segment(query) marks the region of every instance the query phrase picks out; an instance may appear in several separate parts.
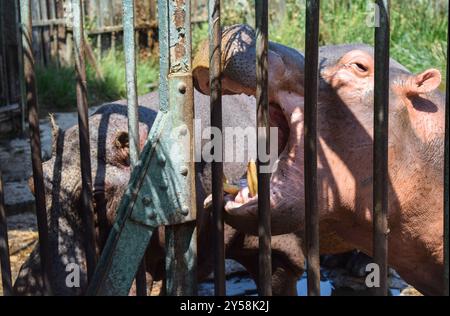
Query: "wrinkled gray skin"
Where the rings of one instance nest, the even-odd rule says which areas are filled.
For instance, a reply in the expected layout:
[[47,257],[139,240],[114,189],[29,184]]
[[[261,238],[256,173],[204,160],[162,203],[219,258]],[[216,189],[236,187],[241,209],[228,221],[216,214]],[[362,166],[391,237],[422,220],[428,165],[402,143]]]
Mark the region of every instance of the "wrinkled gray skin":
[[[53,295],[82,295],[86,288],[86,268],[83,243],[83,228],[79,211],[81,183],[79,164],[78,126],[74,126],[63,132],[55,128],[52,159],[44,163],[44,172],[46,195],[46,202],[50,232],[51,260],[52,271],[50,278]],[[94,204],[97,211],[107,215],[107,225],[110,226],[113,222],[117,206],[129,180],[130,173],[128,151],[125,134],[127,130],[126,102],[120,101],[102,107],[89,118],[92,171],[92,177],[94,185]],[[303,272],[304,259],[301,249],[301,241],[293,234],[272,237],[273,259],[273,286],[275,294],[296,295],[296,283]],[[203,209],[203,201],[211,192],[210,164],[197,163],[198,249],[198,261],[199,281],[211,273],[213,265],[211,238],[211,211]],[[258,238],[239,233],[229,226],[225,227],[226,257],[234,259],[244,265],[253,277],[257,276],[258,256]],[[241,95],[223,97],[223,118],[224,126],[239,126],[244,128],[255,125],[255,98]],[[38,245],[29,258],[22,267],[14,287],[16,295],[43,295]],[[160,227],[159,234],[154,235],[146,255],[147,279],[160,280],[164,275],[164,230]],[[142,147],[153,122],[159,105],[157,93],[152,93],[139,98],[140,131]],[[196,92],[195,97],[196,118],[201,118],[202,126],[209,126],[209,97]],[[65,270],[68,263],[78,263],[81,267],[81,288],[67,288],[65,281],[68,274]],[[224,163],[225,174],[229,180],[239,179],[246,171],[246,163]],[[98,238],[104,241],[105,234]],[[99,218],[95,221],[98,229]]]

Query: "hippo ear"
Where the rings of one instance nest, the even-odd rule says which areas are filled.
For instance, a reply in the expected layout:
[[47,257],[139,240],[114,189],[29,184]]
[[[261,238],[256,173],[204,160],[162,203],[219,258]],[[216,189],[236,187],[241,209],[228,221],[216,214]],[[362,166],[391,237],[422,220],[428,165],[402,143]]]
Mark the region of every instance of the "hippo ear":
[[440,86],[441,82],[441,74],[439,70],[435,69],[429,69],[419,74],[411,77],[410,77],[405,86],[406,92],[407,94],[412,95],[425,94],[430,92],[436,89]]
[[114,140],[114,144],[117,149],[121,149],[128,148],[129,144],[129,139],[128,132],[124,131],[119,131],[115,136]]
[[113,142],[113,143],[115,150],[114,160],[119,164],[128,166],[129,164],[129,136],[128,132],[124,131],[119,131],[119,133],[118,131],[114,137]]
[[[245,93],[254,95],[256,82],[255,47],[255,33],[253,29],[247,25],[234,25],[224,29],[222,33],[222,40],[221,44],[222,56],[221,64],[223,77],[222,78],[222,92],[224,95]],[[209,42],[206,41],[201,44],[193,62],[193,79],[195,88],[203,94],[209,95]]]

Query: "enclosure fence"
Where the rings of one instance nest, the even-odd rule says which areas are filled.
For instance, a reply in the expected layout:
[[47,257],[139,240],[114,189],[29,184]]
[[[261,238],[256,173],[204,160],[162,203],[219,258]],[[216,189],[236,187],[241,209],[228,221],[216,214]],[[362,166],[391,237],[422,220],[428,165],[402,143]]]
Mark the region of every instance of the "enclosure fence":
[[[123,24],[128,102],[130,156],[133,169],[129,186],[118,207],[116,222],[99,258],[96,253],[89,136],[86,94],[87,88],[85,63],[86,41],[84,33],[82,0],[72,0],[74,53],[77,76],[77,91],[82,182],[82,212],[87,242],[85,246],[89,284],[87,295],[127,295],[134,278],[138,279],[138,295],[146,295],[145,273],[142,258],[156,227],[164,225],[166,229],[166,294],[171,295],[195,295],[197,291],[196,258],[196,232],[195,175],[193,162],[184,163],[173,160],[166,153],[172,142],[168,136],[174,128],[181,127],[180,133],[190,135],[192,145],[194,112],[191,55],[191,20],[189,0],[175,1],[158,0],[160,62],[160,110],[143,151],[139,153],[138,107],[136,85],[136,51],[135,5],[133,0],[123,0]],[[374,261],[380,266],[382,285],[374,290],[374,295],[387,295],[388,243],[387,165],[389,80],[389,0],[376,0],[380,14],[380,26],[375,29],[375,77],[373,167],[373,245]],[[319,218],[317,180],[317,120],[320,0],[306,0],[305,97],[304,111],[305,127],[305,233],[309,296],[320,295]],[[32,36],[32,20],[30,0],[20,0],[20,7],[24,78],[32,154],[33,173],[39,234],[39,247],[42,269],[49,294],[51,295],[48,233],[36,93]],[[268,65],[268,0],[256,0],[256,62],[257,85],[256,93],[257,117],[258,133],[259,145],[267,146],[269,142]],[[271,274],[270,175],[259,171],[262,163],[258,158],[259,273],[259,295],[272,295]],[[221,97],[222,92],[220,0],[209,0],[209,30],[211,126],[222,129]],[[215,160],[212,164],[212,188],[214,232],[214,261],[215,295],[226,295],[223,204],[223,163]],[[444,233],[445,271],[442,279],[448,296],[448,226],[449,146],[448,121],[450,83],[447,79],[445,155]],[[4,294],[12,294],[7,248],[6,220],[2,203],[2,187],[0,181],[0,245]],[[191,157],[194,147],[178,144]],[[164,182],[168,177],[174,184]]]

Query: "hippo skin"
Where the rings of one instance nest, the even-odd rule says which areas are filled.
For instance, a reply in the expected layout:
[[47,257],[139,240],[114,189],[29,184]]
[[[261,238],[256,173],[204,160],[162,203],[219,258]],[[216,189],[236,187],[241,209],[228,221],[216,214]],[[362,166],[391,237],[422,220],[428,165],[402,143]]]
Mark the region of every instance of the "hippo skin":
[[[80,200],[81,184],[79,160],[79,147],[78,126],[74,126],[63,132],[55,125],[52,158],[43,164],[48,217],[52,272],[49,278],[53,295],[81,295],[85,292],[87,283],[83,228],[80,213]],[[94,205],[96,212],[100,214],[96,219],[97,234],[101,245],[105,240],[107,232],[102,232],[98,229],[101,224],[111,227],[117,207],[129,181],[130,173],[127,137],[127,114],[126,101],[120,101],[101,106],[89,119]],[[294,234],[275,236],[272,240],[273,256],[273,285],[275,294],[284,295],[296,295],[296,281],[301,277],[304,267],[304,258],[301,249],[301,240]],[[204,209],[203,202],[211,192],[211,172],[210,164],[203,162],[196,163],[198,248],[198,270],[199,280],[205,279],[213,270],[213,255],[211,239],[212,218],[210,209]],[[225,224],[225,245],[226,257],[240,262],[249,272],[256,282],[258,259],[258,237],[242,234]],[[244,95],[236,95],[223,97],[223,116],[224,126],[236,126],[245,127],[255,125],[255,98]],[[43,295],[43,291],[38,247],[37,245],[22,267],[14,286],[15,295]],[[161,280],[164,276],[164,229],[162,226],[152,239],[146,254],[147,278],[150,287],[152,280]],[[158,93],[154,92],[139,98],[139,112],[140,146],[143,147],[149,131],[156,116],[159,105]],[[209,97],[195,91],[195,108],[196,118],[200,118],[203,127],[210,126]],[[70,288],[65,285],[67,263],[77,263],[81,268],[81,286]],[[239,180],[246,171],[246,163],[224,162],[224,173],[229,180]]]
[[[443,200],[445,117],[444,95],[439,91],[441,76],[439,70],[429,69],[414,75],[395,60],[390,59],[389,98],[388,191],[389,246],[388,251],[389,264],[409,283],[425,294],[441,295],[444,289],[443,238]],[[321,230],[334,231],[336,237],[371,256],[372,252],[373,146],[374,52],[372,47],[360,43],[320,47],[319,56],[318,132],[318,204]],[[304,231],[304,121],[303,117],[304,93],[304,59],[302,54],[275,43],[269,43],[269,97],[271,125],[277,126],[287,140],[279,157],[278,166],[271,178],[271,226],[273,235]],[[255,95],[255,72],[255,31],[246,25],[234,25],[223,31],[222,46],[225,52],[222,64],[224,74],[223,87],[227,93]],[[252,234],[257,233],[257,197],[242,198],[240,194],[226,204],[225,222],[242,232]],[[196,86],[203,93],[209,93],[207,60],[205,54],[196,55],[193,72]]]

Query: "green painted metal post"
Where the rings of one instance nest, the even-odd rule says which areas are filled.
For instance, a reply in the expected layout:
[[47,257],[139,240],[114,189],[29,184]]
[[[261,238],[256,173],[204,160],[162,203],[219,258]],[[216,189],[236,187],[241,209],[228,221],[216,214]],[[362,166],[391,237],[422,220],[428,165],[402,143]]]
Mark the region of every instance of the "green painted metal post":
[[306,33],[305,56],[305,90],[305,102],[304,106],[305,124],[305,159],[304,163],[305,169],[305,241],[307,253],[307,272],[308,296],[320,296],[320,270],[319,247],[319,217],[317,187],[317,107],[318,85],[319,25],[320,0],[307,0],[306,5]]
[[116,218],[87,292],[88,295],[128,295],[132,283],[153,233],[158,226],[166,225],[166,249],[167,295],[192,295],[196,293],[196,224],[195,173],[193,155],[193,89],[191,69],[191,61],[189,1],[167,1],[159,0],[161,65],[160,70],[160,110],[154,122],[138,162],[131,173],[130,182],[118,208]]
[[[194,109],[191,55],[191,25],[190,0],[173,1],[160,1],[160,6],[168,5],[168,28],[169,32],[168,45],[160,48],[165,50],[168,46],[169,51],[162,54],[168,61],[169,66],[168,81],[168,94],[161,90],[160,98],[168,98],[168,104],[178,121],[188,134],[190,143],[188,156],[188,160],[182,168],[187,171],[189,185],[187,194],[190,198],[189,204],[183,205],[182,210],[186,213],[190,213],[193,218],[196,214],[195,191],[195,180],[193,156],[193,133]],[[196,231],[195,222],[166,227],[166,294],[171,295],[196,295],[197,290],[196,259]],[[179,172],[186,172],[181,170]]]
[[[132,169],[136,165],[139,159],[139,119],[138,106],[137,89],[136,66],[135,35],[134,29],[135,25],[135,11],[134,0],[123,0],[123,37],[126,67],[127,94],[128,110],[128,128],[129,140],[130,160]],[[136,294],[139,296],[145,296],[147,291],[146,282],[145,260],[143,260],[136,276]],[[112,11],[112,7],[110,3],[110,11]]]
[[136,69],[136,60],[135,43],[134,26],[135,22],[134,9],[134,0],[123,0],[123,44],[124,46],[127,89],[128,113],[128,125],[129,137],[130,157],[131,165],[134,166],[137,162],[139,158],[139,130],[138,126],[139,122],[138,109],[137,86]]
[[389,0],[377,0],[376,3],[379,9],[380,26],[375,28],[375,62],[374,111],[373,178],[373,252],[374,262],[379,266],[380,272],[380,287],[374,287],[374,295],[381,296],[387,296],[388,292],[387,278],[388,274],[387,256],[388,252],[388,222],[387,218],[388,210],[388,132],[389,100],[389,57],[390,35],[389,6]]

